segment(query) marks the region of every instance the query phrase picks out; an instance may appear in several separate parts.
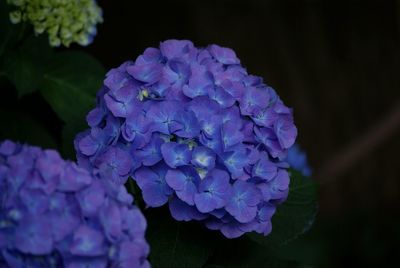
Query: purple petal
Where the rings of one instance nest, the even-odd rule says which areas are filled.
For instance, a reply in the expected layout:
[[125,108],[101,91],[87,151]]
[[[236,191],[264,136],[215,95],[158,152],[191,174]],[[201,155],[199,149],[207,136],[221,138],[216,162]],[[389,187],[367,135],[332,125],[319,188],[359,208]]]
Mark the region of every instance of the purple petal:
[[51,253],[53,249],[53,242],[50,230],[51,228],[49,221],[44,217],[30,217],[24,219],[18,226],[15,231],[15,247],[22,252],[27,254],[42,255]]
[[192,153],[192,158],[191,163],[196,166],[202,168],[204,168],[210,170],[214,168],[215,164],[215,160],[216,156],[214,152],[210,149],[206,147],[202,146],[195,147]]
[[242,142],[244,138],[244,137],[243,133],[239,130],[240,124],[238,127],[238,121],[229,120],[223,124],[222,131],[221,129],[222,135],[221,134],[224,147],[224,150],[227,151],[233,147],[234,146]]
[[23,188],[20,192],[19,195],[22,202],[28,210],[30,213],[38,215],[41,214],[46,211],[49,205],[48,198],[48,197],[43,191],[34,189],[28,190],[27,188]]
[[135,240],[137,241],[125,241],[121,243],[118,254],[118,258],[119,266],[117,266],[121,268],[138,267],[142,267],[141,264],[142,260],[142,256],[146,256],[148,253],[148,247],[146,243],[141,241]]
[[58,190],[68,192],[72,191],[73,192],[77,191],[91,184],[92,180],[92,178],[89,173],[85,170],[81,168],[78,167],[75,163],[67,162],[65,166],[64,171],[60,177],[60,182],[57,188]]
[[[133,81],[132,82],[133,79],[124,71],[123,71],[116,69],[112,69],[106,74],[106,78],[104,81],[104,85],[108,88],[112,90],[117,90],[125,86],[129,86]],[[131,63],[126,62],[129,64]]]
[[276,165],[270,161],[268,159],[268,155],[263,153],[260,159],[254,166],[252,170],[252,176],[254,177],[258,177],[265,180],[269,181],[276,176],[278,170]]
[[267,91],[263,88],[252,87],[248,87],[245,92],[241,100],[240,101],[240,105],[241,113],[244,115],[252,115],[255,110],[263,109],[267,107],[269,103],[269,96],[268,91]]
[[152,166],[159,162],[162,158],[161,150],[161,146],[163,143],[163,141],[159,136],[153,135],[151,141],[150,139],[150,143],[135,152],[134,155],[138,157],[141,161],[144,166]]
[[161,147],[162,156],[163,156],[165,162],[172,168],[176,168],[177,166],[181,166],[186,165],[190,162],[191,158],[191,152],[186,144],[180,144],[173,142],[166,142],[168,143],[164,143]]
[[7,156],[12,155],[15,151],[17,149],[17,145],[11,141],[10,140],[6,140],[0,144],[0,154]]
[[248,159],[247,156],[246,150],[242,145],[241,147],[240,145],[235,148],[232,149],[232,151],[224,153],[222,156],[222,158],[224,162],[225,167],[230,171],[233,178],[237,178],[243,175],[244,171],[243,169],[247,164]]
[[100,124],[100,123],[106,114],[106,111],[101,107],[96,107],[87,114],[86,119],[87,122],[90,127],[94,127]]
[[226,237],[231,239],[240,237],[240,236],[244,234],[244,232],[239,228],[238,224],[234,223],[230,223],[232,224],[225,224],[221,227],[221,231]]
[[291,119],[285,118],[280,118],[275,124],[274,129],[279,141],[280,145],[284,148],[286,149],[291,147],[294,143],[297,136],[297,129],[293,123]]
[[136,59],[135,64],[139,65],[147,63],[155,63],[160,61],[161,59],[161,55],[160,50],[155,48],[149,47],[148,49],[147,47],[143,54]]
[[152,122],[153,122],[153,131],[158,131],[165,134],[170,134],[170,130],[169,129],[170,125],[173,121],[176,113],[180,112],[180,110],[176,108],[179,107],[179,103],[175,101],[167,101],[165,102],[157,103],[157,105],[152,105],[145,116]]
[[255,108],[252,113],[251,117],[255,123],[259,126],[266,127],[272,127],[275,121],[277,120],[278,116],[273,110],[269,108],[265,109]]
[[195,115],[192,111],[188,111],[190,112],[185,112],[177,113],[175,117],[174,116],[174,121],[171,125],[171,131],[175,134],[180,137],[187,138],[193,138],[197,137],[200,131],[200,126],[197,119]]
[[118,184],[123,184],[125,181],[127,176],[130,172],[133,165],[133,161],[130,156],[128,152],[117,147],[110,147],[107,151],[96,159],[96,164],[99,168],[100,173],[101,177],[107,179],[111,179]]
[[72,257],[74,258],[66,259],[65,262],[65,266],[69,268],[106,268],[107,266],[107,258],[103,257],[95,257],[97,258],[89,257]]
[[55,193],[52,197],[50,201],[50,213],[49,218],[52,225],[52,234],[55,241],[59,241],[63,240],[66,236],[70,235],[79,225],[81,216],[80,209],[75,199],[70,196],[69,195],[68,199],[66,194],[59,193]]
[[193,169],[188,167],[181,170],[168,170],[165,178],[169,186],[176,191],[177,196],[183,201],[190,205],[194,205],[194,196],[197,191],[197,186],[200,179],[197,174],[197,172]]
[[97,140],[93,138],[90,134],[88,134],[80,140],[78,144],[80,152],[85,155],[88,156],[94,155],[99,149],[101,147],[101,143]]
[[172,216],[175,220],[182,221],[189,221],[194,219],[197,220],[203,220],[208,217],[207,216],[206,214],[203,214],[197,211],[197,209],[193,206],[191,206],[182,201],[177,198],[173,198],[169,203],[169,209]]
[[251,183],[245,182],[239,180],[233,185],[234,192],[229,202],[226,206],[226,210],[240,222],[245,223],[249,222],[255,218],[257,214],[257,210],[258,210],[256,205],[260,202],[261,194],[259,190]]
[[127,208],[128,207],[124,207],[122,208],[121,209],[121,215],[123,215],[122,222],[122,226],[123,230],[133,237],[139,237],[144,235],[144,231],[145,231],[147,227],[147,223],[145,217],[137,207],[133,207]]
[[195,203],[198,210],[203,213],[207,213],[217,208],[218,204],[216,198],[214,198],[213,194],[209,192],[204,192],[202,193],[196,194],[194,198],[194,203]]
[[196,206],[200,212],[206,213],[224,207],[230,198],[232,193],[231,186],[229,180],[229,175],[226,171],[214,169],[207,175],[205,179],[201,181],[199,188],[200,193],[196,194],[194,199]]
[[148,64],[132,65],[127,67],[127,72],[131,75],[137,80],[148,84],[152,84],[156,82],[161,78],[162,74],[162,70],[163,66],[161,64],[157,63],[146,63]]
[[104,229],[106,237],[107,237],[110,242],[114,243],[118,241],[122,235],[122,217],[121,213],[117,204],[111,201],[107,204],[108,205],[102,207],[100,211],[99,218],[102,225]]
[[81,225],[76,231],[74,235],[72,244],[70,248],[71,253],[77,256],[88,256],[92,257],[99,256],[103,255],[106,251],[105,243],[103,235],[100,231],[96,230],[85,225]]
[[239,64],[240,62],[235,53],[232,49],[218,46],[219,45],[211,45],[209,48],[209,50],[211,54],[214,58],[221,63],[226,64]]
[[167,184],[166,185],[165,177],[158,174],[149,168],[143,167],[135,172],[134,178],[138,184],[139,188],[142,190],[143,198],[147,205],[154,207],[158,207],[164,205],[168,200],[171,190]]
[[41,155],[36,161],[36,167],[40,172],[40,174],[42,177],[46,182],[54,180],[57,180],[59,175],[61,172],[63,168],[63,161],[60,156],[59,153],[53,150],[44,150]]
[[235,103],[235,99],[227,92],[221,87],[218,87],[218,86],[214,88],[209,87],[208,90],[208,94],[209,98],[217,102],[221,107],[226,108],[230,107]]
[[221,108],[218,103],[204,96],[200,96],[195,98],[188,104],[190,110],[192,110],[195,114],[199,121],[210,119],[212,117],[218,114],[221,110]]
[[273,181],[272,184],[277,190],[284,190],[288,189],[290,181],[290,180],[289,176],[286,170],[279,170],[278,174],[277,175]]
[[84,215],[88,216],[92,216],[96,214],[98,210],[102,205],[105,199],[105,194],[106,194],[102,184],[98,181],[95,181],[91,186],[86,189],[85,189],[77,194],[77,199]]
[[189,50],[193,48],[193,44],[191,41],[185,40],[168,40],[160,43],[160,48],[161,52],[167,59],[178,58],[182,56],[184,54],[189,52]]

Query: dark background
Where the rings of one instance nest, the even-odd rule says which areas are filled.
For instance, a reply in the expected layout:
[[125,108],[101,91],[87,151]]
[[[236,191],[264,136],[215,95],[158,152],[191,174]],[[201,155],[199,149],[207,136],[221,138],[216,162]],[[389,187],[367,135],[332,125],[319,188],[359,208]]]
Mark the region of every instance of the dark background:
[[[98,27],[98,34],[93,44],[86,48],[72,47],[88,52],[100,60],[108,70],[127,60],[134,60],[148,46],[158,47],[159,42],[168,39],[191,39],[197,47],[213,43],[233,48],[250,73],[264,77],[266,83],[275,88],[286,104],[294,108],[295,121],[299,130],[298,142],[307,153],[314,172],[314,179],[320,183],[319,195],[320,211],[313,229],[293,245],[294,250],[306,263],[318,267],[373,267],[397,267],[400,237],[400,179],[399,172],[400,156],[400,1],[290,1],[183,1],[98,1],[104,12],[104,23]],[[34,101],[43,107],[32,115],[52,117],[50,110],[43,101],[33,95],[26,98],[26,103]],[[53,123],[57,123],[54,115]]]

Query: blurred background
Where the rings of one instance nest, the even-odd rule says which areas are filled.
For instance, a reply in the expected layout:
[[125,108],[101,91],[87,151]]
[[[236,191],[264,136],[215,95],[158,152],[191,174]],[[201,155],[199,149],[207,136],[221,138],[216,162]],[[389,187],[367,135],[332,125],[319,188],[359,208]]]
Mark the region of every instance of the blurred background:
[[[264,77],[266,83],[275,88],[286,104],[294,108],[295,121],[299,130],[298,144],[306,151],[314,173],[313,177],[319,184],[319,213],[314,228],[295,243],[293,255],[316,267],[336,267],[359,266],[398,267],[396,260],[400,238],[400,117],[400,1],[255,1],[207,1],[98,1],[104,12],[104,23],[98,26],[98,33],[92,45],[84,48],[74,45],[73,48],[83,50],[98,58],[108,70],[127,60],[133,60],[149,46],[158,46],[159,42],[168,39],[191,39],[197,47],[213,43],[233,48],[250,73]],[[48,125],[61,124],[44,101],[33,94],[21,99],[18,107],[27,111],[33,119],[45,116],[49,118]],[[28,106],[33,100],[43,108],[38,110]],[[12,103],[12,99],[2,100],[0,104]],[[48,127],[53,131],[60,132],[60,128]]]

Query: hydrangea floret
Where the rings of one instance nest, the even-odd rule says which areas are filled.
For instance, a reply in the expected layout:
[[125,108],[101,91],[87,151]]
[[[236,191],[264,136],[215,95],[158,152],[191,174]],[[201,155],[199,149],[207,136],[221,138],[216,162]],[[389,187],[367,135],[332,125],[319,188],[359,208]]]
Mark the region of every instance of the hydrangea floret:
[[296,170],[302,174],[303,176],[310,177],[312,174],[312,170],[308,162],[307,154],[301,148],[298,144],[295,144],[289,149],[286,160],[290,166],[292,168]]
[[110,179],[117,185],[124,183],[131,176],[140,188],[145,202],[150,207],[158,207],[168,203],[171,214],[176,220],[183,221],[197,220],[202,222],[210,229],[219,230],[228,238],[238,237],[247,232],[255,231],[265,235],[271,232],[271,218],[279,204],[286,199],[289,187],[288,165],[284,160],[298,133],[293,121],[292,110],[285,106],[273,88],[264,83],[262,78],[248,74],[233,50],[216,45],[211,45],[204,48],[196,48],[191,41],[184,40],[166,40],[157,48],[148,48],[134,61],[128,61],[108,72],[97,98],[97,106],[86,116],[90,128],[77,136],[75,143],[78,161],[81,165],[98,173],[100,177]]
[[150,267],[146,259],[150,249],[144,237],[146,226],[146,221],[139,209],[132,205],[133,198],[123,186],[117,187],[108,187],[109,181],[101,179],[89,173],[72,162],[63,160],[55,150],[43,150],[37,147],[22,145],[9,141],[0,142],[0,267],[142,267]]
[[12,23],[28,22],[33,25],[36,34],[48,33],[50,46],[60,46],[61,44],[68,47],[70,44],[75,42],[84,46],[90,44],[96,34],[96,25],[102,22],[102,10],[97,4],[95,0],[7,0],[12,9],[10,13],[10,19]]

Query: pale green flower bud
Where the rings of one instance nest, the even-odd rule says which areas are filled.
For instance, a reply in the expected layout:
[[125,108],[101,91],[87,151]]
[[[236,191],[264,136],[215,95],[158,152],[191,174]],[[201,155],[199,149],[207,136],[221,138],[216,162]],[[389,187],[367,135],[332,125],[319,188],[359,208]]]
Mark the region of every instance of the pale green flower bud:
[[21,20],[21,12],[17,11],[14,11],[10,13],[10,21],[14,24],[16,24],[20,22]]

